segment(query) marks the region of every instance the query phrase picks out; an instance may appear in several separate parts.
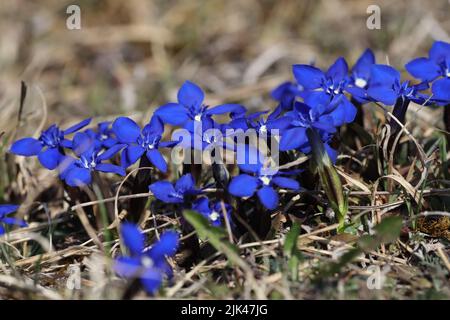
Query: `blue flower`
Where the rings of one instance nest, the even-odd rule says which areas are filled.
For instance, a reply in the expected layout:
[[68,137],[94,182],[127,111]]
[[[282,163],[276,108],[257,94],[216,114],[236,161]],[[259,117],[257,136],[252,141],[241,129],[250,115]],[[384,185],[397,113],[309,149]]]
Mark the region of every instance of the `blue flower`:
[[370,101],[370,99],[367,95],[366,88],[367,90],[370,79],[371,68],[375,63],[375,57],[371,49],[366,49],[363,53],[358,59],[351,71],[351,74],[349,84],[347,88],[347,92],[351,93],[353,98],[360,103],[366,103]]
[[272,168],[265,166],[266,159],[263,159],[262,155],[251,147],[250,148],[246,147],[245,159],[239,158],[240,154],[239,152],[237,162],[240,169],[246,173],[241,174],[233,178],[229,184],[228,191],[233,195],[239,197],[252,197],[256,192],[260,201],[267,209],[272,210],[278,206],[279,197],[274,187],[278,186],[278,187],[296,190],[300,188],[299,183],[293,179],[285,177],[287,175],[297,174],[297,172],[285,172],[277,171]]
[[174,256],[177,250],[179,241],[179,236],[177,232],[173,231],[167,231],[162,234],[159,240],[149,249],[145,249],[145,241],[144,236],[137,226],[129,223],[123,223],[121,227],[121,235],[125,245],[129,251],[129,256],[122,256],[115,259],[114,268],[115,272],[121,277],[134,279],[139,278],[146,291],[150,294],[154,294],[161,286],[164,276],[172,277],[172,271],[170,265],[166,262],[166,257],[170,257]]
[[432,86],[433,100],[440,104],[446,104],[450,103],[450,44],[442,41],[435,41],[430,49],[428,58],[422,57],[414,59],[404,66],[411,75],[420,80],[429,82],[434,81]]
[[90,184],[92,180],[91,172],[96,171],[114,173],[124,176],[125,174],[125,169],[119,166],[103,162],[111,158],[121,150],[124,146],[120,144],[115,145],[103,152],[95,148],[95,143],[87,133],[78,133],[74,136],[73,143],[73,151],[78,157],[77,159],[67,156],[63,157],[59,164],[60,176],[69,186],[82,186]]
[[17,218],[8,217],[8,215],[15,212],[20,207],[17,205],[13,205],[8,204],[4,205],[0,205],[0,235],[2,235],[6,232],[2,224],[11,225],[17,225],[21,227],[26,227],[27,225],[23,220],[15,219]]
[[401,82],[400,73],[391,66],[376,64],[372,66],[369,87],[367,91],[369,96],[376,101],[381,102],[386,105],[394,105],[399,99],[403,101],[412,101],[419,104],[424,104],[429,97],[426,95],[419,92],[428,88],[428,84],[425,82],[415,85],[411,85],[409,81]]
[[234,129],[241,129],[245,131],[249,129],[254,129],[258,135],[270,135],[270,131],[276,129],[280,131],[280,132],[289,127],[292,119],[286,116],[280,116],[281,109],[277,109],[271,113],[264,119],[264,115],[268,113],[269,111],[256,112],[249,115],[241,114],[232,118],[234,119],[227,125]]
[[292,70],[297,81],[305,90],[303,94],[304,102],[309,105],[314,106],[318,104],[334,104],[339,103],[338,108],[343,110],[340,114],[342,117],[338,119],[341,125],[347,123],[351,123],[355,118],[357,111],[355,107],[346,97],[344,93],[347,89],[349,84],[348,69],[348,65],[344,59],[341,57],[336,60],[334,64],[330,66],[326,73],[314,66],[302,64],[294,65]]
[[299,84],[287,81],[281,84],[277,87],[271,92],[271,96],[274,100],[279,102],[279,108],[283,110],[292,110],[294,101],[295,101],[296,97],[302,96],[302,93],[305,89]]
[[29,137],[18,140],[14,142],[10,149],[10,152],[17,155],[26,156],[35,156],[37,155],[40,162],[45,168],[52,170],[56,168],[62,156],[62,148],[71,148],[72,144],[70,140],[66,139],[65,136],[73,133],[81,129],[90,123],[91,119],[87,119],[65,130],[62,130],[55,125],[50,126],[47,130],[43,131],[38,139]]
[[[204,216],[210,222],[212,226],[219,227],[223,226],[224,212],[222,206],[222,202],[218,201],[212,204],[210,203],[208,198],[203,196],[193,202],[192,209],[198,212]],[[225,212],[226,212],[228,220],[231,222],[231,213],[232,207],[228,204],[224,203]]]
[[175,184],[175,185],[167,181],[158,181],[150,185],[149,189],[153,194],[156,198],[166,203],[176,203],[180,204],[185,202],[187,196],[201,194],[201,190],[197,189],[193,178],[191,174],[187,174],[182,176],[181,176]]
[[155,115],[159,116],[164,123],[182,126],[192,132],[196,122],[208,121],[212,121],[211,116],[228,113],[234,114],[243,113],[246,111],[245,107],[237,104],[225,104],[210,108],[204,104],[204,93],[200,87],[190,81],[186,81],[182,86],[178,92],[178,103],[169,103],[160,107],[155,111]]
[[141,130],[140,128],[132,119],[124,117],[120,117],[115,120],[112,126],[114,132],[120,142],[127,144],[121,155],[121,163],[124,168],[126,168],[133,164],[145,154],[149,161],[162,172],[167,172],[167,164],[164,158],[158,149],[160,147],[171,147],[178,143],[176,142],[160,142],[165,127],[157,116],[153,116],[149,123]]
[[107,149],[118,143],[118,140],[115,138],[114,133],[110,127],[111,123],[111,122],[107,121],[105,122],[100,122],[97,127],[97,130],[89,129],[85,130],[84,132],[88,134],[94,141],[95,139],[95,146],[98,150],[103,148]]

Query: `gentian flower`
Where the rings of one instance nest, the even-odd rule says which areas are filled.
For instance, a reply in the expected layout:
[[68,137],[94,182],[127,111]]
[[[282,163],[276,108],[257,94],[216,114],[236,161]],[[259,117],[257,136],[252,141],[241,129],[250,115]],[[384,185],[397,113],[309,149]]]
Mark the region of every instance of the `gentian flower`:
[[425,82],[415,85],[411,85],[409,81],[401,82],[400,73],[391,66],[376,64],[372,66],[369,87],[367,91],[369,96],[375,100],[381,102],[386,105],[392,105],[396,104],[397,100],[402,101],[411,101],[420,104],[427,102],[428,96],[419,92],[428,88],[428,84]]
[[167,172],[167,164],[164,158],[158,149],[160,147],[171,147],[177,144],[177,142],[160,142],[164,130],[164,126],[161,121],[157,116],[153,116],[149,123],[141,130],[140,128],[132,119],[124,117],[120,117],[115,120],[112,127],[115,134],[120,142],[128,145],[122,152],[121,163],[124,168],[126,168],[135,163],[144,153],[150,162],[162,172]]
[[180,125],[192,132],[197,123],[204,121],[212,121],[212,116],[222,114],[229,113],[233,114],[242,113],[246,111],[245,107],[237,104],[225,104],[210,108],[203,104],[204,100],[204,93],[200,87],[190,81],[186,81],[182,86],[178,92],[178,103],[169,103],[160,107],[155,111],[155,115],[159,116],[164,123],[175,125]]
[[63,153],[62,148],[71,148],[72,144],[70,140],[66,139],[65,136],[73,133],[81,129],[90,123],[91,119],[86,119],[65,130],[62,130],[55,125],[50,126],[47,130],[43,131],[38,139],[30,137],[25,138],[15,141],[9,151],[14,154],[28,157],[37,155],[40,162],[47,169],[52,170],[57,167]]
[[279,116],[280,112],[277,110],[271,113],[264,119],[264,115],[268,113],[269,111],[256,112],[249,115],[241,114],[233,118],[233,120],[227,125],[234,129],[241,129],[245,131],[249,129],[254,129],[258,134],[263,135],[269,135],[271,130],[277,129],[281,131],[287,128],[291,124],[292,119],[286,116]]
[[279,108],[282,110],[292,110],[294,101],[295,101],[296,97],[302,96],[302,93],[305,89],[299,84],[287,81],[281,84],[277,87],[271,92],[271,96],[274,100],[279,102]]
[[[298,190],[300,187],[299,183],[293,179],[285,177],[287,175],[297,174],[297,172],[285,172],[277,171],[272,168],[264,166],[266,161],[259,152],[255,152],[252,148],[246,148],[245,161],[241,161],[238,157],[238,165],[240,169],[246,173],[241,174],[233,178],[229,184],[228,191],[233,195],[239,197],[250,197],[257,193],[259,200],[267,209],[272,210],[276,208],[278,204],[279,198],[278,194],[274,188],[275,186],[294,190]],[[252,152],[256,163],[254,164],[249,161],[252,156]]]
[[[218,201],[212,204],[210,203],[208,198],[203,196],[193,202],[192,209],[198,212],[204,216],[210,222],[212,226],[219,227],[223,225],[224,214],[222,206],[222,202]],[[231,213],[232,207],[228,204],[224,203],[224,205],[228,220],[231,222]]]
[[26,227],[27,225],[23,220],[15,219],[17,218],[8,217],[8,215],[15,212],[20,207],[17,205],[13,205],[8,204],[4,205],[0,205],[0,236],[4,234],[5,230],[2,224],[13,225],[17,225],[21,227]]
[[285,115],[292,119],[291,122],[290,127],[283,131],[280,141],[280,151],[286,151],[296,149],[306,154],[310,153],[311,147],[306,132],[309,127],[316,130],[322,138],[329,155],[333,162],[335,162],[337,157],[337,151],[330,147],[329,142],[336,131],[337,124],[336,126],[335,118],[340,116],[339,112],[343,110],[335,106],[324,107],[324,106],[311,107],[304,103],[296,102],[293,111],[287,112]]
[[429,82],[434,81],[432,86],[433,100],[441,104],[446,104],[450,103],[450,44],[442,41],[435,41],[429,51],[429,58],[422,57],[414,59],[404,66],[411,75],[420,80]]
[[119,166],[103,162],[111,158],[121,150],[124,146],[120,144],[117,144],[102,152],[95,148],[95,142],[85,133],[78,133],[74,136],[73,143],[73,151],[79,157],[76,159],[66,155],[59,164],[60,176],[69,186],[81,186],[90,184],[93,180],[91,175],[94,170],[97,171],[111,173],[115,173],[124,176],[125,174],[125,169]]
[[195,183],[193,178],[191,174],[187,174],[182,176],[181,176],[175,184],[175,185],[167,181],[158,181],[150,185],[149,189],[153,194],[156,198],[166,203],[175,203],[179,204],[185,202],[187,196],[196,195],[202,192],[195,187]]
[[366,49],[363,53],[358,59],[351,71],[351,75],[348,87],[346,88],[347,92],[351,93],[353,98],[358,102],[362,104],[370,101],[366,91],[368,87],[370,79],[371,68],[375,63],[375,57],[371,49]]
[[303,95],[305,103],[312,106],[320,104],[335,104],[339,102],[338,108],[342,110],[341,115],[342,117],[335,120],[339,120],[339,125],[352,122],[355,118],[357,111],[354,105],[348,100],[344,94],[349,84],[348,70],[348,66],[345,60],[340,56],[325,74],[322,70],[310,65],[300,64],[293,66],[293,73],[298,83],[305,89],[305,93]]
[[166,257],[170,257],[174,256],[177,250],[179,241],[179,236],[177,232],[173,231],[167,231],[162,234],[159,240],[149,249],[145,249],[144,235],[140,231],[137,226],[129,223],[123,223],[121,227],[121,235],[125,245],[129,251],[129,256],[123,256],[119,257],[115,260],[114,267],[115,272],[121,277],[134,279],[139,278],[146,291],[150,294],[154,294],[161,286],[164,276],[172,277],[172,271],[169,264],[166,261]]
[[115,138],[114,133],[110,127],[111,123],[111,122],[107,121],[105,122],[100,122],[98,125],[96,130],[90,129],[85,130],[84,132],[88,134],[95,142],[95,146],[98,150],[103,148],[107,149],[118,143],[118,140]]

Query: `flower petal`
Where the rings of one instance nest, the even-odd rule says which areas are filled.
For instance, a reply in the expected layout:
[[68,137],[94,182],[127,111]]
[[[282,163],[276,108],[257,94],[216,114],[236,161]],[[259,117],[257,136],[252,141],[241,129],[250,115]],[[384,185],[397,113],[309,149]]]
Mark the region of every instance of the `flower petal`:
[[298,127],[294,128],[288,129],[284,131],[281,137],[280,144],[280,151],[286,151],[296,149],[308,142],[308,140],[306,134],[306,128],[302,127]]
[[439,65],[435,61],[425,58],[416,58],[405,65],[406,70],[414,77],[421,80],[426,81],[431,81],[439,76],[441,71]]
[[442,63],[446,58],[450,56],[450,44],[442,41],[435,41],[432,46],[429,52],[429,57],[437,63]]
[[125,149],[124,150],[121,155],[121,163],[122,167],[127,168],[133,164],[144,154],[145,150],[145,149],[140,146],[135,145],[131,145]]
[[272,187],[268,186],[265,186],[260,189],[259,189],[257,193],[258,197],[261,202],[267,209],[271,210],[275,209],[278,205],[279,197],[277,193]]
[[377,86],[392,87],[393,84],[400,81],[400,74],[397,70],[392,67],[387,65],[376,64],[371,67],[371,72],[369,86]]
[[174,187],[170,182],[166,181],[157,181],[149,186],[149,189],[157,199],[167,203],[179,203],[183,202],[183,199],[173,197],[173,196],[176,192]]
[[0,205],[0,218],[5,216],[16,211],[19,207],[19,205],[3,204],[5,205]]
[[175,184],[175,190],[180,191],[178,192],[183,192],[187,190],[193,189],[195,186],[195,182],[191,174],[189,173],[180,177]]
[[139,255],[143,253],[144,247],[144,235],[139,228],[135,225],[131,223],[124,222],[121,226],[120,231],[124,244],[130,251],[131,255]]
[[36,155],[41,151],[43,147],[40,141],[36,139],[32,138],[24,138],[19,140],[18,140],[11,145],[10,151],[14,154],[24,156],[32,156]]
[[177,126],[182,125],[189,119],[188,114],[186,109],[183,105],[176,103],[169,103],[159,107],[154,114],[158,116],[163,122],[168,124]]
[[73,187],[82,186],[90,184],[92,180],[90,171],[87,169],[73,166],[65,175],[65,180],[68,185]]
[[204,97],[204,92],[199,86],[194,83],[190,81],[185,81],[181,87],[178,92],[178,102],[188,108],[192,108],[197,109],[203,103]]
[[88,118],[74,125],[63,131],[63,134],[66,135],[73,133],[81,129],[86,126],[91,122],[91,118]]
[[325,77],[324,73],[319,69],[313,66],[309,65],[302,64],[293,65],[293,70],[294,76],[299,84],[305,88],[309,90],[316,89],[320,87]]
[[131,143],[136,141],[140,134],[140,127],[136,123],[136,122],[129,118],[125,117],[119,117],[113,122],[112,129],[115,134],[120,142],[127,143]]
[[230,193],[231,194],[238,197],[248,197],[252,196],[255,192],[257,187],[258,187],[259,183],[257,178],[249,175],[247,174],[242,174],[233,178],[230,183],[228,189]]
[[207,109],[205,113],[209,115],[215,115],[227,113],[231,113],[235,115],[245,114],[247,110],[246,109],[245,107],[239,104],[223,104]]
[[152,268],[148,268],[142,273],[140,278],[141,282],[145,289],[149,294],[153,294],[157,292],[157,291],[160,287],[162,282],[162,273],[157,269]]
[[107,163],[100,163],[96,165],[95,169],[98,171],[108,173],[113,173],[123,176],[127,175],[126,174],[126,172],[124,168],[123,167]]
[[450,103],[450,78],[443,78],[435,81],[432,86],[433,99],[439,100],[444,103]]
[[348,72],[348,67],[347,63],[343,57],[339,57],[334,63],[334,64],[330,66],[326,74],[326,76],[331,78],[337,83],[341,81],[347,76]]
[[167,172],[167,164],[164,158],[160,152],[156,149],[152,149],[148,151],[147,151],[146,155],[150,162],[163,173]]
[[123,257],[123,256],[115,259],[113,267],[115,272],[120,276],[125,278],[129,278],[136,277],[138,276],[141,269],[142,268],[140,260],[138,257]]
[[59,152],[57,148],[47,148],[47,149],[43,151],[38,154],[38,158],[41,164],[46,168],[50,170],[54,170],[58,165],[60,161],[61,157],[61,153]]
[[151,248],[149,252],[150,257],[155,261],[159,261],[160,259],[164,259],[165,256],[172,257],[176,252],[178,247],[179,239],[179,234],[174,231],[170,230],[165,232],[161,235],[160,240],[154,244]]
[[116,155],[120,150],[124,148],[125,145],[123,144],[117,144],[106,150],[99,155],[98,155],[97,159],[100,161],[108,160],[109,159]]
[[370,77],[370,69],[373,64],[375,64],[375,58],[374,54],[371,49],[367,48],[359,58],[353,67],[352,70],[353,73],[362,78],[367,79]]

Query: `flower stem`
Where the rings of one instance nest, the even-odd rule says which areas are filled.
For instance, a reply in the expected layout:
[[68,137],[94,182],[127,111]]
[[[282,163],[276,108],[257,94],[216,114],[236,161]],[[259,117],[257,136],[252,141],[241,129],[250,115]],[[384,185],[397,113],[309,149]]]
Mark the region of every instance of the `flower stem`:
[[[151,183],[152,179],[151,174],[151,170],[147,169],[143,169],[138,171],[135,177],[132,189],[132,194],[135,194],[148,192],[148,187]],[[146,205],[148,198],[134,198],[130,200],[129,212],[127,216],[129,220],[135,223],[139,222]],[[139,168],[152,167],[152,164],[144,153],[140,160]]]
[[[401,97],[397,99],[395,106],[394,104],[393,115],[403,124],[405,124],[405,120],[406,114],[410,101],[409,99]],[[391,127],[391,136],[397,134],[400,128],[400,127],[396,120],[395,119],[391,119],[390,123]]]
[[448,144],[450,145],[450,104],[447,104],[444,108],[444,113],[443,117],[446,133],[447,131],[446,136]]
[[320,180],[331,207],[337,216],[339,225],[338,232],[343,232],[345,228],[345,221],[348,211],[348,204],[344,194],[342,184],[339,176],[335,168],[330,159],[319,134],[314,129],[310,128],[307,131],[308,138],[312,149],[312,160],[319,174]]

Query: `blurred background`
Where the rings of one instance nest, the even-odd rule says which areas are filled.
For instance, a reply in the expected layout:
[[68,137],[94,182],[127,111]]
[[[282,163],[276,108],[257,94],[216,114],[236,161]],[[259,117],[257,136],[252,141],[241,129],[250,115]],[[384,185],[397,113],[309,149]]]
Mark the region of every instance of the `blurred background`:
[[[161,104],[175,99],[177,89],[183,81],[188,79],[198,83],[208,92],[207,102],[211,104],[222,102],[242,102],[251,109],[266,109],[275,106],[268,98],[271,89],[282,81],[291,79],[291,64],[314,62],[324,69],[342,54],[352,64],[366,47],[374,49],[378,61],[400,68],[412,57],[425,54],[434,39],[450,41],[449,0],[422,1],[418,0],[398,1],[315,0],[307,1],[276,0],[178,1],[156,0],[67,1],[57,0],[34,1],[24,0],[2,0],[0,6],[0,132],[16,129],[21,79],[27,83],[29,90],[18,134],[33,133],[41,122],[67,124],[89,116],[107,119],[121,114],[145,116],[140,118],[145,121],[153,109]],[[67,6],[77,4],[81,10],[81,30],[69,30],[66,26]],[[377,4],[381,10],[381,30],[369,30],[366,25],[368,5]],[[46,110],[37,90],[42,90],[46,103]]]

